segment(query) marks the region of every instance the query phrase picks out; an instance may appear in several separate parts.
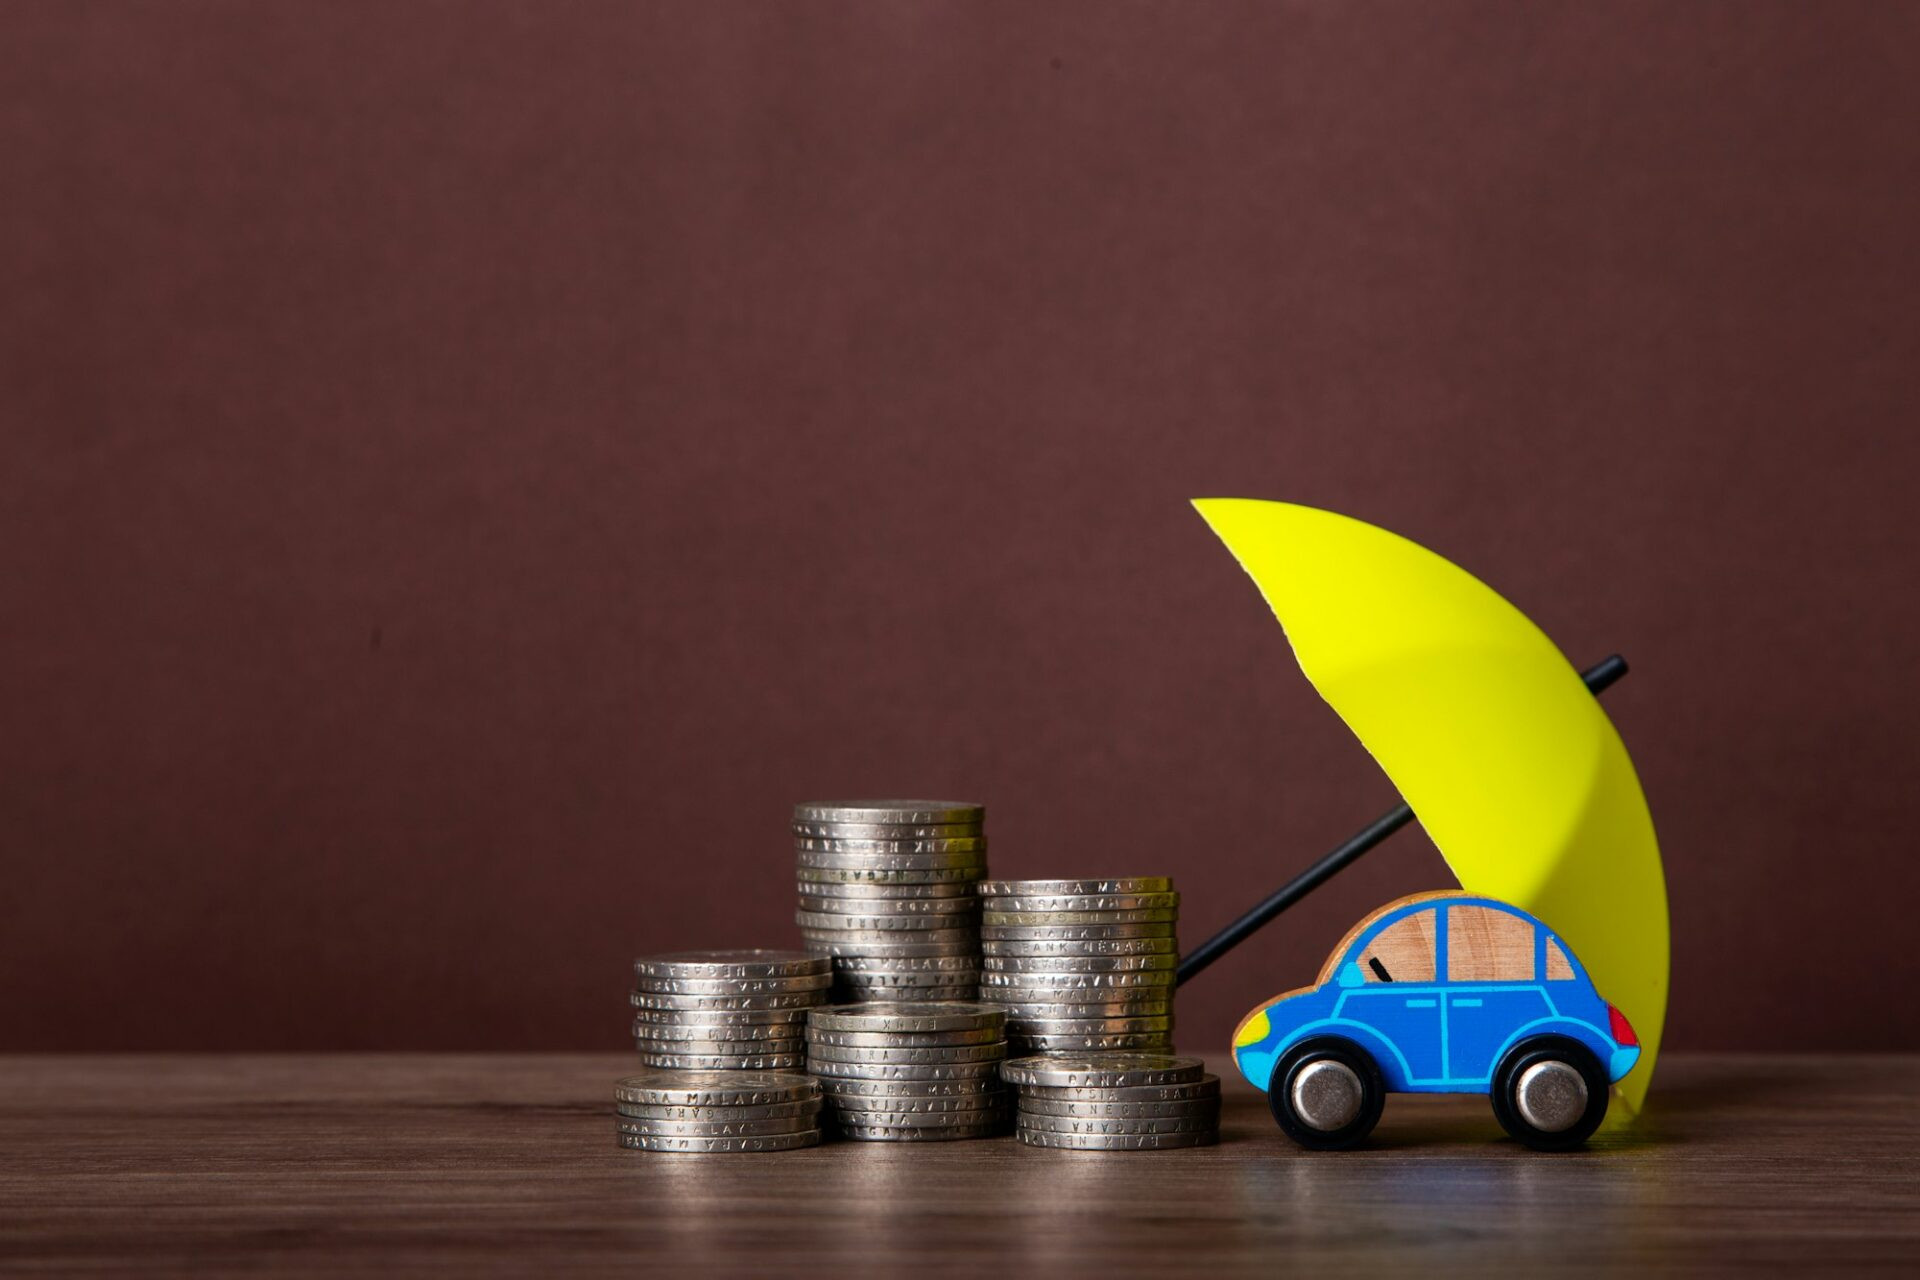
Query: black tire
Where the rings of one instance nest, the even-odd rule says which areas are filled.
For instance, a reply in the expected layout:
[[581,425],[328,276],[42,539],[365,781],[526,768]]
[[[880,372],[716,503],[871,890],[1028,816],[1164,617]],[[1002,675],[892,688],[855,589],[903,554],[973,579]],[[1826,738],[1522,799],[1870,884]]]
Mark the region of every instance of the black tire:
[[[1545,1035],[1523,1040],[1507,1053],[1494,1074],[1489,1096],[1496,1119],[1511,1137],[1537,1151],[1564,1151],[1581,1147],[1603,1121],[1609,1105],[1610,1082],[1602,1065],[1591,1049],[1565,1036]],[[1550,1061],[1568,1064],[1582,1076],[1587,1092],[1587,1106],[1577,1122],[1567,1129],[1549,1132],[1535,1127],[1519,1111],[1514,1088],[1522,1073],[1535,1064]]]
[[[1289,1049],[1276,1063],[1268,1087],[1269,1106],[1279,1127],[1296,1143],[1310,1150],[1343,1150],[1356,1146],[1370,1135],[1382,1113],[1386,1091],[1384,1080],[1373,1057],[1353,1041],[1334,1035],[1307,1038]],[[1361,1103],[1357,1114],[1346,1126],[1330,1131],[1313,1127],[1295,1110],[1292,1098],[1294,1077],[1305,1067],[1319,1060],[1333,1060],[1351,1069],[1361,1082]]]

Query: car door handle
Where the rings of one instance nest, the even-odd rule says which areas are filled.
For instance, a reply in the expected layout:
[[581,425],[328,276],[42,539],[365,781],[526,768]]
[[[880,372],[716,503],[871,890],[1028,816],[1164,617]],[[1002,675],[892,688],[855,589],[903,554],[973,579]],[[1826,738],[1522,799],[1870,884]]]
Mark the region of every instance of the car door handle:
[[1462,997],[1453,999],[1452,1004],[1457,1007],[1481,1007],[1483,1004],[1483,1000],[1479,998],[1467,998]]
[[1438,1000],[1429,998],[1424,999],[1410,998],[1405,1001],[1405,1006],[1409,1008],[1429,1008],[1436,1007]]

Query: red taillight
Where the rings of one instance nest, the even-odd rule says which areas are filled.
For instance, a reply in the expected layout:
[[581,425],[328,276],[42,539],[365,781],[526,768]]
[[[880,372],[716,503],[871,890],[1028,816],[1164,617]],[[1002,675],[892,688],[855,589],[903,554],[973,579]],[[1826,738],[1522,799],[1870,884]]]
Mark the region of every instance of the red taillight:
[[1637,1037],[1630,1023],[1621,1011],[1609,1004],[1610,1031],[1616,1042],[1623,1047],[1633,1047],[1638,1045]]

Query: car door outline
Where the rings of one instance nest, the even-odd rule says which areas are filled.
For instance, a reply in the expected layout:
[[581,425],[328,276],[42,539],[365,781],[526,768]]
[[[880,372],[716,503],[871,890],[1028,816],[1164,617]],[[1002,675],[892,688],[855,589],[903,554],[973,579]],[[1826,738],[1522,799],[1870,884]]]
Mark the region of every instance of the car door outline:
[[[1554,1005],[1539,980],[1545,933],[1537,921],[1501,912],[1508,921],[1524,920],[1528,930],[1525,949],[1530,980],[1452,980],[1455,956],[1469,953],[1449,945],[1445,989],[1446,1054],[1445,1069],[1448,1083],[1481,1087],[1490,1082],[1500,1054],[1517,1029],[1553,1017]],[[1442,913],[1441,928],[1452,942],[1456,911],[1492,911],[1487,907],[1451,903]]]
[[[1446,1042],[1444,986],[1438,981],[1412,982],[1391,979],[1345,988],[1333,1016],[1373,1031],[1394,1049],[1403,1062],[1407,1085],[1435,1085],[1446,1080]],[[1444,908],[1428,908],[1434,912],[1432,970],[1436,978],[1446,970]],[[1358,964],[1367,948],[1354,947],[1352,963]],[[1427,912],[1412,912],[1391,923],[1410,921]]]

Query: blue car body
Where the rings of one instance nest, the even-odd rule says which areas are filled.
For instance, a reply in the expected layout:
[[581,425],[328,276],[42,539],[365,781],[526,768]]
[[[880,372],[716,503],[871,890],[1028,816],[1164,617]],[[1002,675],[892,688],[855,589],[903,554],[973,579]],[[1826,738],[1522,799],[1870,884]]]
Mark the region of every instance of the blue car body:
[[[1460,893],[1420,895],[1387,906],[1360,924],[1323,970],[1318,985],[1279,996],[1249,1014],[1235,1034],[1235,1065],[1255,1086],[1267,1090],[1277,1060],[1304,1038],[1331,1034],[1355,1042],[1374,1059],[1390,1091],[1446,1093],[1486,1092],[1503,1057],[1521,1040],[1548,1034],[1571,1038],[1592,1051],[1613,1082],[1625,1076],[1641,1055],[1629,1022],[1601,998],[1570,949],[1533,915],[1498,900]],[[1466,908],[1516,918],[1496,920],[1506,951],[1492,965],[1477,957],[1449,956],[1450,917]],[[1362,964],[1383,934],[1406,921],[1419,926],[1419,939],[1432,953],[1414,981],[1390,979],[1376,957]],[[1457,970],[1475,968],[1532,974],[1530,980],[1491,981],[1453,978]],[[1462,947],[1469,918],[1484,938],[1489,916],[1462,917]],[[1423,911],[1436,913],[1431,919],[1411,920]],[[1523,949],[1531,942],[1531,966]]]

